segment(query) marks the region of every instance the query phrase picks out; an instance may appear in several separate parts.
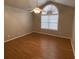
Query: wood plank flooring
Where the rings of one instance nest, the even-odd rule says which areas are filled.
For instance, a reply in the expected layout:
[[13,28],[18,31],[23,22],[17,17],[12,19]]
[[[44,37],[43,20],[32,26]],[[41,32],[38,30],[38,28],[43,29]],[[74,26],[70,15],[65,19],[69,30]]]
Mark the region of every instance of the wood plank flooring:
[[52,36],[41,34],[35,33],[31,33],[33,34],[30,34],[26,36],[21,37],[11,41],[4,44],[4,55],[5,53],[4,58],[7,59],[74,59],[74,57],[72,49],[71,44],[69,39],[60,38]]

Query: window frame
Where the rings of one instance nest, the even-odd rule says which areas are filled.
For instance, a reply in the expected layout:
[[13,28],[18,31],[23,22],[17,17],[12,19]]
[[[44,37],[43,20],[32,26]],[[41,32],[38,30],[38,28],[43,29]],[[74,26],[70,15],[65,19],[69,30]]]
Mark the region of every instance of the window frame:
[[[46,22],[45,23],[48,23],[48,28],[42,28],[42,24],[41,27],[41,29],[47,30],[51,30],[58,31],[58,26],[59,28],[58,24],[59,26],[59,13],[58,8],[54,5],[51,6],[55,6],[57,10],[57,14],[51,14],[53,15],[57,15],[58,19],[57,17],[57,22],[56,26],[57,24],[56,29],[54,28],[50,29],[49,26],[50,28],[49,24],[54,22],[49,22],[49,16],[51,15],[43,14],[41,12],[41,17],[44,15],[47,15],[48,17],[48,22]],[[44,23],[43,21],[42,23],[41,21],[41,24]],[[49,3],[49,5],[50,5],[50,4]],[[48,6],[48,5],[47,4],[47,6]],[[46,13],[47,13],[47,12],[46,11]],[[41,19],[41,20],[42,20],[43,19]]]

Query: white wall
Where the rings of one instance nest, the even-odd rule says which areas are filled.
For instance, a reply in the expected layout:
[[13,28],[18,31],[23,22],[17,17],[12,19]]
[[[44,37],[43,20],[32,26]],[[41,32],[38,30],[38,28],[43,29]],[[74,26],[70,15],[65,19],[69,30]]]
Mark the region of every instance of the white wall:
[[32,22],[31,15],[28,11],[24,11],[24,10],[12,7],[6,5],[4,11],[5,12],[4,19],[5,25],[4,23],[5,28],[4,26],[5,30],[4,29],[5,32],[5,41],[16,37],[19,36],[32,32]]

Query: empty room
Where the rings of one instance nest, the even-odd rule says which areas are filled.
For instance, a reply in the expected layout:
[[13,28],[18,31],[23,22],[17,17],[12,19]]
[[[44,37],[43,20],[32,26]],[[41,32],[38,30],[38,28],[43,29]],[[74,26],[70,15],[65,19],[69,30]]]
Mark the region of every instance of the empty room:
[[4,59],[74,59],[75,55],[75,32],[74,27],[75,29],[74,25],[75,26],[74,24],[75,20],[75,0],[4,0]]

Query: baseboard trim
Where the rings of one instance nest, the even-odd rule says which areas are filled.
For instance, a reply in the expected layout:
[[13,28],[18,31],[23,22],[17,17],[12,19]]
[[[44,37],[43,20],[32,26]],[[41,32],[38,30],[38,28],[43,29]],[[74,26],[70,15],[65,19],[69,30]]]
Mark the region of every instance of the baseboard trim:
[[72,40],[71,43],[71,44],[74,56],[75,56],[75,51]]
[[18,36],[8,40],[4,41],[4,43],[11,41],[15,39],[23,36],[28,35],[34,32],[34,33],[38,33],[48,35],[58,37],[62,38],[71,39],[70,37],[61,36],[57,35],[50,34],[41,32],[34,31],[29,33],[28,33]]
[[45,34],[48,35],[58,37],[62,38],[71,39],[70,37],[61,36],[52,34],[45,33],[41,32],[33,31],[35,33]]
[[29,32],[31,33],[28,33],[18,36],[8,40],[4,41],[4,43],[6,43],[10,41],[14,40],[20,37],[31,34],[33,32]]

